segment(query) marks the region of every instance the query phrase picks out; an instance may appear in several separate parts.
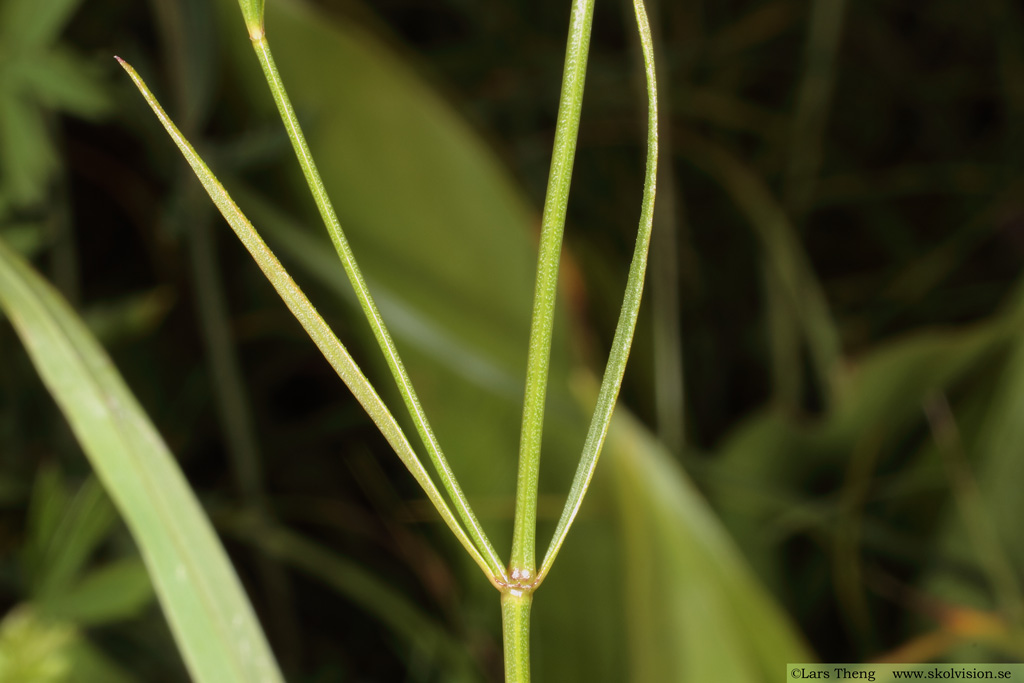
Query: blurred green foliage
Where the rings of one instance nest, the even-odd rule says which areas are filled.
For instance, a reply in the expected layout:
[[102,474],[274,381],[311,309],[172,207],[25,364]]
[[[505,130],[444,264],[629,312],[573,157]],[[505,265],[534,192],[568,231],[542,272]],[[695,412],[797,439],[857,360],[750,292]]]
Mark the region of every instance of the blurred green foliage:
[[[978,661],[1022,658],[1024,548],[1016,528],[1021,510],[1024,295],[1020,292],[1024,110],[1024,12],[1011,0],[986,0],[967,12],[959,1],[664,0],[650,10],[658,26],[665,125],[654,252],[663,252],[642,317],[614,434],[580,521],[535,605],[536,680],[689,680],[728,664],[728,680],[773,681],[788,655],[849,662],[877,658]],[[464,562],[401,467],[221,224],[109,55],[133,61],[370,374],[385,388],[388,379],[321,236],[251,54],[236,3],[169,0],[142,3],[5,1],[0,40],[0,238],[19,244],[90,319],[229,540],[229,548],[291,681],[501,679],[497,595]],[[322,0],[314,5],[270,1],[267,31],[343,223],[460,479],[501,552],[507,552],[537,214],[547,170],[568,8],[555,1]],[[0,516],[0,666],[42,667],[28,680],[57,681],[68,644],[84,644],[130,680],[177,681],[185,675],[120,524],[75,502],[97,494],[83,459],[7,324],[0,329]],[[582,441],[593,367],[600,367],[614,327],[639,207],[644,119],[636,50],[623,6],[599,2],[567,232],[567,256],[542,475],[541,540],[559,512]],[[681,364],[683,396],[654,389],[673,370],[649,351],[659,344]],[[254,533],[237,516],[255,508],[289,531]],[[434,639],[409,639],[393,622],[394,614],[415,614]],[[78,540],[59,553],[46,552],[58,532]]]
[[46,195],[47,185],[60,168],[60,161],[48,130],[53,121],[53,113],[61,112],[82,117],[95,117],[109,111],[110,102],[95,67],[58,40],[71,16],[80,4],[79,0],[45,0],[41,2],[22,0],[5,0],[0,7],[0,99],[0,160],[4,181],[0,188],[0,201],[18,207],[40,202]]

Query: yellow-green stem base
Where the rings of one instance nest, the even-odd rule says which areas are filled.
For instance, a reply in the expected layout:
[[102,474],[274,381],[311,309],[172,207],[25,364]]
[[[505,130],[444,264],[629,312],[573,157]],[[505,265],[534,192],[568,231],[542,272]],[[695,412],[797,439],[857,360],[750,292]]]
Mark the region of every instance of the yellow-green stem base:
[[530,683],[530,659],[529,648],[530,626],[530,613],[532,602],[532,591],[510,589],[502,593],[501,600],[504,647],[505,683]]

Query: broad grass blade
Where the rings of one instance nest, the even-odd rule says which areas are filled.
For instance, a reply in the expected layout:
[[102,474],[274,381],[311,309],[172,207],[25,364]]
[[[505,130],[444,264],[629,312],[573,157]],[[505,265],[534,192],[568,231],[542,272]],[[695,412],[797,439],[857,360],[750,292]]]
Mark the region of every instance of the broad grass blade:
[[60,295],[25,262],[0,241],[0,305],[7,313],[45,384],[60,407],[100,479],[128,525],[144,559],[165,614],[192,678],[199,683],[277,683],[283,680],[257,620],[234,571],[207,518],[169,450],[100,345]]
[[608,458],[615,482],[618,514],[623,529],[625,610],[630,656],[628,679],[635,682],[718,680],[745,683],[773,680],[788,662],[814,659],[795,628],[758,581],[712,511],[669,454],[638,422],[622,410],[615,414],[608,442]]

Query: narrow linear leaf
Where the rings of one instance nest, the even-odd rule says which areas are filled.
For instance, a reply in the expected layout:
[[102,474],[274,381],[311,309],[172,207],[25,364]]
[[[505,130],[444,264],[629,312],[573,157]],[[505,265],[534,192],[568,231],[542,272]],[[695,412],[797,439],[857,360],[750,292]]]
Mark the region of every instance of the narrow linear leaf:
[[252,44],[257,56],[315,203],[341,262],[354,290],[404,402],[435,469],[477,549],[489,565],[489,573],[505,579],[505,568],[462,490],[429,422],[407,371],[358,265],[327,192],[281,78],[266,38],[261,34],[253,36]]
[[457,521],[394,418],[354,360],[232,199],[224,188],[170,119],[135,70],[125,62],[119,59],[122,66],[131,77],[148,103],[191,167],[222,215],[250,253],[274,288],[318,348],[369,415],[422,488],[449,528],[492,583],[505,572],[495,573]]
[[283,680],[257,620],[219,540],[169,450],[100,345],[61,296],[26,263],[0,241],[0,304],[6,311],[38,371],[66,418],[98,475],[131,530],[151,576],[164,611],[192,677],[199,683],[277,683]]
[[536,579],[540,582],[550,569],[578,512],[590,483],[607,433],[628,360],[643,291],[653,219],[656,190],[658,150],[658,128],[657,87],[651,31],[643,0],[634,0],[634,7],[643,50],[649,109],[646,172],[639,229],[627,283],[626,290],[609,357],[581,458],[563,511]]
[[[486,350],[473,346],[409,303],[386,286],[369,280],[383,313],[387,317],[396,338],[448,367],[479,389],[515,401],[519,401],[521,388],[514,375]],[[358,302],[347,278],[337,267],[337,257],[327,249],[329,243],[326,238],[313,234],[270,202],[265,195],[243,185],[235,187],[234,193],[261,225],[261,231],[283,256],[301,268],[328,290],[353,307],[358,307]]]

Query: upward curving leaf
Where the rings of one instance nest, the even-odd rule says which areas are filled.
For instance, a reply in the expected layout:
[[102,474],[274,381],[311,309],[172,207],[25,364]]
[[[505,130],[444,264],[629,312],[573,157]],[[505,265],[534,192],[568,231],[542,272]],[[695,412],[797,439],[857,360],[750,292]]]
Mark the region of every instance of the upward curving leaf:
[[591,481],[609,428],[631,348],[643,291],[652,229],[657,176],[658,144],[658,99],[652,36],[646,9],[642,0],[634,0],[634,8],[643,52],[648,101],[648,127],[646,171],[640,223],[622,306],[612,345],[582,454],[567,501],[542,564],[537,581],[541,581],[550,569],[579,510]]
[[140,550],[169,623],[193,680],[199,683],[280,683],[283,679],[258,622],[224,550],[171,453],[98,342],[58,292],[0,240],[0,304],[22,340],[38,372],[61,409],[99,477],[126,522]]

